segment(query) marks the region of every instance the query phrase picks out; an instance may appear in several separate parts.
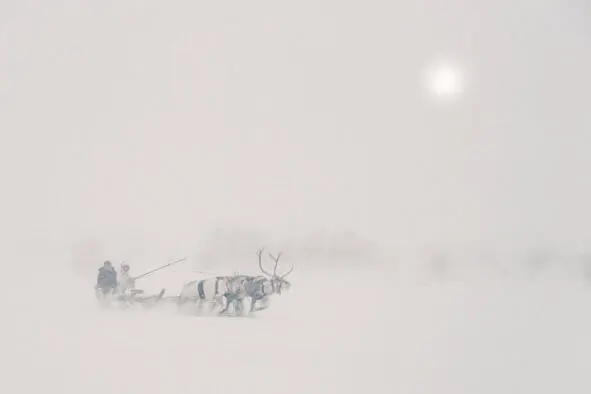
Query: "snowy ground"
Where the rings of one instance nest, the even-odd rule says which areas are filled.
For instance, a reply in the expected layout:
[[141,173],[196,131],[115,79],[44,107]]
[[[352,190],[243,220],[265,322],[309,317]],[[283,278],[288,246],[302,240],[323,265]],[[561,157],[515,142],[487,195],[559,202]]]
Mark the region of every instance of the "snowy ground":
[[[294,273],[292,293],[273,300],[269,310],[259,313],[257,319],[177,316],[172,310],[131,313],[99,310],[92,289],[94,277],[85,282],[78,277],[54,271],[55,286],[48,286],[47,275],[32,278],[27,288],[46,295],[42,300],[32,300],[31,292],[21,291],[22,296],[12,300],[4,335],[3,368],[6,373],[1,384],[9,393],[238,393],[274,394],[289,393],[486,393],[588,393],[591,387],[588,377],[591,320],[588,316],[591,288],[582,280],[556,275],[540,276],[534,280],[510,278],[439,281],[409,276],[399,277],[394,270],[323,270],[301,269]],[[172,287],[181,279],[176,272],[146,278],[145,288],[156,291],[163,282]]]

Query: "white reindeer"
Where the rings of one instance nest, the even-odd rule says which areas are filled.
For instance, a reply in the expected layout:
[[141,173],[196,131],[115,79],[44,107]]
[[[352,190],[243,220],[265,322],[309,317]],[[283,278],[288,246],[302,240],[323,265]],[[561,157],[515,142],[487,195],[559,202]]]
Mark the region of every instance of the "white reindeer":
[[[235,276],[221,276],[188,282],[184,284],[180,293],[177,298],[177,305],[181,311],[187,303],[191,303],[201,313],[205,304],[210,304],[209,313],[213,312],[216,307],[221,308],[220,314],[227,312],[230,306],[234,304],[235,312],[240,312],[234,301],[245,298],[244,280],[243,276],[233,275]],[[238,307],[239,309],[242,303],[239,303]]]

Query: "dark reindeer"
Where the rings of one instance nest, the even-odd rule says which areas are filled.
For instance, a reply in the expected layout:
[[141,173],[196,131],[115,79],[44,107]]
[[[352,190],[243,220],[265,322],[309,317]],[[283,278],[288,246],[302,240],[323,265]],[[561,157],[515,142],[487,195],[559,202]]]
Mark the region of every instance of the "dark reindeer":
[[265,276],[249,277],[245,282],[246,295],[251,298],[250,312],[268,308],[269,297],[274,294],[281,295],[284,291],[288,291],[291,287],[291,283],[285,279],[293,270],[294,265],[284,274],[278,275],[277,270],[282,253],[281,252],[275,256],[269,252],[269,257],[274,261],[274,265],[272,273],[265,270],[262,261],[262,256],[264,248],[257,250],[259,268]]

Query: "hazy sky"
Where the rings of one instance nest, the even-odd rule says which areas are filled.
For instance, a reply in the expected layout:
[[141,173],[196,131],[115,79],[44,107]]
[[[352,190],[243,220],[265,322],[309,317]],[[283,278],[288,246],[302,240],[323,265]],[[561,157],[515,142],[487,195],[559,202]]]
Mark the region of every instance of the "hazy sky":
[[[589,8],[583,1],[330,1],[324,0],[285,2],[257,1],[192,2],[188,1],[11,1],[0,2],[0,120],[5,233],[15,241],[65,245],[91,235],[111,240],[146,236],[173,247],[184,247],[220,226],[241,225],[285,237],[300,237],[322,230],[352,230],[382,243],[397,246],[444,245],[535,245],[585,248],[590,244],[591,209],[591,114],[589,101],[591,58]],[[466,71],[465,93],[460,100],[441,106],[422,89],[421,69],[442,58],[452,60]]]

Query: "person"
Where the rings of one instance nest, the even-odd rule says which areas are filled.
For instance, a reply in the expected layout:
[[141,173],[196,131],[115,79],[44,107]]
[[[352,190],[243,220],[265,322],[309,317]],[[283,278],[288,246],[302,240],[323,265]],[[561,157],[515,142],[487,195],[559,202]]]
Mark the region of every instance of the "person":
[[130,265],[122,261],[118,283],[118,295],[117,299],[121,302],[121,307],[126,308],[130,307],[137,303],[149,306],[157,304],[162,298],[166,289],[162,289],[157,295],[148,296],[144,294],[144,290],[136,289],[135,284],[135,278],[130,275]]
[[121,304],[122,307],[128,307],[132,305],[136,302],[135,296],[143,291],[135,289],[135,279],[131,276],[130,271],[130,266],[126,262],[122,262],[120,266],[120,273],[118,277],[117,290],[117,299]]
[[96,289],[101,291],[103,296],[107,295],[112,292],[117,288],[117,273],[112,265],[110,261],[105,261],[102,267],[98,271],[97,282],[95,288]]
[[130,265],[122,261],[121,266],[121,272],[119,276],[118,285],[118,292],[122,294],[126,292],[126,290],[130,290],[135,288],[135,280],[130,274]]

